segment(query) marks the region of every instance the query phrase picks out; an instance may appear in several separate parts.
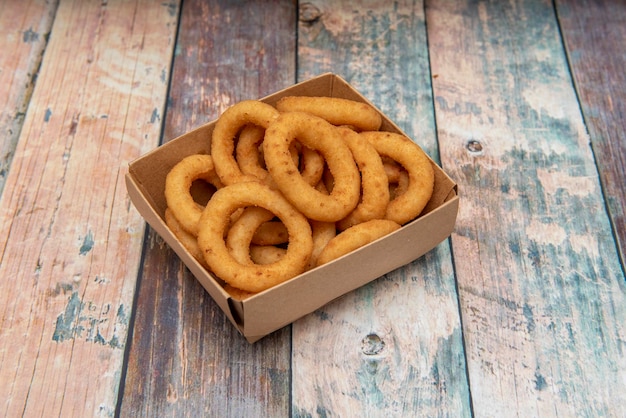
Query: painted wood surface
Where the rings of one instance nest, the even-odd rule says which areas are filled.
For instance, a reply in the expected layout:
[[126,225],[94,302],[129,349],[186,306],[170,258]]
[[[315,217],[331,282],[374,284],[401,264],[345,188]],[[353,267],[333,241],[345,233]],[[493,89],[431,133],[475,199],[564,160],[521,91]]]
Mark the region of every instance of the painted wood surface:
[[168,77],[176,30],[177,3],[141,1],[92,2],[61,0],[54,15],[54,21],[0,203],[0,400],[0,416],[114,416],[137,276],[140,265],[144,223],[129,201],[122,178],[128,162],[154,147],[158,141],[166,96]]
[[624,350],[626,314],[626,288],[588,136],[573,87],[553,5],[550,1],[521,0],[510,3],[490,2],[428,2],[426,13],[438,135],[443,166],[459,183],[462,204],[452,242],[474,415],[483,417],[516,416],[621,416],[625,404],[626,358]]
[[[626,284],[619,254],[623,252],[624,168],[623,49],[625,12],[621,3],[604,0],[516,0],[506,3],[440,0],[384,2],[202,1],[0,1],[0,165],[0,331],[0,416],[565,416],[621,416],[625,403]],[[252,345],[243,340],[166,244],[145,225],[128,200],[122,181],[126,163],[158,145],[210,120],[239,99],[259,97],[324,71],[335,71],[350,81],[428,151],[460,185],[461,205],[455,234],[432,252]]]
[[0,143],[0,194],[1,194],[20,133],[26,111],[36,80],[37,74],[45,48],[56,9],[59,1],[34,0],[19,2],[12,0],[1,0],[0,5],[0,35],[2,50],[0,57],[0,135],[2,139]]
[[[239,334],[206,292],[164,242],[151,229],[148,236],[136,307],[136,317],[120,416],[171,416],[276,417],[288,415],[290,396],[290,327],[285,328],[251,345]],[[242,99],[255,99],[295,83],[295,31],[296,5],[290,1],[259,2],[247,1],[207,1],[197,0],[183,3],[164,130],[164,141],[169,140],[218,117],[224,109]]]
[[[293,324],[292,394],[294,416],[302,416],[469,416],[470,403],[453,269],[449,245],[447,240],[422,258],[346,295]],[[301,4],[298,31],[298,79],[303,80],[326,71],[338,73],[375,104],[436,160],[438,155],[430,80],[424,9],[422,2],[402,1],[392,3],[365,0],[352,2],[317,1]]]
[[586,124],[591,140],[615,234],[618,240],[618,246],[623,264],[626,252],[626,183],[624,179],[626,163],[626,57],[624,46],[626,42],[626,3],[622,1],[598,0],[578,1],[556,1],[561,31],[563,36],[574,82],[578,93]]

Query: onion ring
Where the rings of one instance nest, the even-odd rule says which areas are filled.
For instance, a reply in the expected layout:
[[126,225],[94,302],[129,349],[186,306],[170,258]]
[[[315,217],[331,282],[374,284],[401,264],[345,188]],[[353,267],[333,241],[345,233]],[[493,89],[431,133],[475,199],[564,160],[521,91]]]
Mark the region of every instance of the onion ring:
[[223,187],[215,172],[213,160],[210,155],[195,154],[186,157],[175,165],[170,171],[166,177],[165,188],[165,196],[167,205],[182,227],[188,232],[195,236],[197,235],[198,227],[197,225],[201,215],[203,207],[196,202],[190,192],[192,184],[195,180],[202,179],[212,184],[218,189]]
[[422,211],[430,199],[434,188],[434,172],[431,161],[421,148],[407,137],[397,133],[378,131],[376,132],[365,132],[361,133],[374,147],[380,155],[389,157],[404,167],[409,177],[409,183],[407,189],[390,201],[387,207],[385,218],[402,225],[416,218]]
[[[360,175],[349,148],[341,139],[335,127],[321,118],[303,112],[288,112],[280,115],[266,130],[263,146],[267,168],[282,194],[308,218],[328,222],[335,222],[345,217],[357,206],[360,196]],[[320,152],[324,158],[334,178],[334,184],[332,192],[326,195],[317,190],[303,179],[290,157],[288,150],[290,145],[296,138],[305,146]]]
[[382,123],[382,118],[379,112],[371,106],[366,103],[341,98],[325,97],[289,96],[282,98],[277,102],[276,107],[279,111],[284,112],[294,111],[311,113],[324,119],[334,125],[350,125],[361,131],[375,131],[379,129]]
[[241,289],[239,289],[226,283],[223,287],[226,292],[234,299],[237,300],[244,300],[256,294],[252,292],[248,292]]
[[362,185],[361,200],[357,207],[348,216],[337,223],[338,230],[344,230],[353,225],[373,219],[379,219],[384,217],[390,198],[388,181],[382,161],[377,151],[366,139],[351,129],[345,128],[338,128],[343,140],[348,146],[361,173],[361,181]]
[[[307,270],[314,268],[317,264],[317,259],[319,255],[324,249],[330,240],[334,238],[337,234],[337,228],[335,222],[326,222],[310,220],[312,230],[313,248],[311,258]],[[322,180],[317,184],[316,189],[324,194],[328,194],[328,190]]]
[[323,265],[384,236],[402,227],[394,221],[379,219],[374,219],[353,226],[341,232],[334,238],[330,240],[317,259],[317,266]]
[[[217,276],[234,287],[250,292],[259,292],[292,278],[303,272],[311,256],[313,245],[311,228],[306,218],[293,207],[281,194],[258,182],[243,182],[226,186],[215,193],[205,207],[199,223],[198,244],[209,267]],[[269,265],[243,264],[237,261],[229,252],[224,238],[231,214],[239,208],[248,206],[259,206],[273,213],[285,224],[289,232],[289,241],[285,255],[278,261]]]
[[184,229],[180,224],[169,208],[166,208],[165,213],[165,222],[175,236],[192,256],[204,267],[208,267],[198,246],[196,237]]
[[270,264],[279,261],[286,254],[286,249],[270,245],[263,246],[259,245],[250,245],[250,256],[252,261],[256,264]]
[[[274,217],[273,213],[260,207],[246,207],[236,221],[232,224],[227,234],[226,243],[227,247],[231,254],[239,263],[246,264],[271,264],[281,259],[287,251],[283,248],[277,247],[273,245],[251,245],[252,239],[258,227],[266,224],[268,220]],[[283,227],[285,234],[280,243],[288,242],[288,233],[282,222],[275,222]]]
[[319,256],[327,245],[337,234],[336,223],[316,221],[310,221],[312,229],[313,248],[311,257],[307,269],[311,269],[317,266],[317,261]]
[[[250,175],[273,188],[276,188],[275,184],[268,171],[263,167],[262,162],[263,158],[259,148],[263,141],[265,131],[262,127],[254,125],[247,125],[240,133],[235,149],[236,161],[244,175]],[[306,182],[313,185],[320,181],[323,172],[325,163],[323,157],[317,152],[294,142],[290,150],[294,163],[301,165],[301,173]]]
[[215,169],[221,180],[226,185],[228,185],[243,181],[258,180],[255,176],[243,174],[234,156],[235,146],[235,139],[243,127],[249,124],[255,125],[266,129],[272,121],[276,119],[280,113],[272,106],[263,102],[254,100],[244,100],[226,109],[216,121],[212,135],[211,144],[211,153],[214,159]]
[[288,242],[288,231],[282,222],[278,221],[267,221],[258,226],[252,237],[252,244],[265,246],[268,245],[279,245]]
[[312,186],[316,185],[322,177],[325,167],[325,161],[322,155],[316,151],[308,147],[303,146],[301,152],[302,156],[301,163],[301,175],[306,183]]
[[409,183],[409,176],[407,172],[403,170],[398,173],[397,181],[393,182],[390,182],[389,187],[390,185],[390,196],[391,200],[395,199],[395,198],[400,196],[405,193],[408,189]]
[[247,125],[241,130],[235,149],[236,159],[241,171],[245,175],[250,175],[255,177],[261,181],[266,182],[270,174],[262,167],[259,152],[259,147],[262,142],[264,137],[265,129],[259,126],[253,125]]
[[261,224],[274,218],[274,214],[266,209],[259,207],[252,206],[245,208],[236,221],[232,223],[226,237],[226,245],[230,253],[237,262],[244,264],[252,264],[253,262],[250,256],[250,246],[254,233]]
[[389,183],[398,183],[401,173],[405,171],[404,168],[388,157],[381,157],[381,158]]

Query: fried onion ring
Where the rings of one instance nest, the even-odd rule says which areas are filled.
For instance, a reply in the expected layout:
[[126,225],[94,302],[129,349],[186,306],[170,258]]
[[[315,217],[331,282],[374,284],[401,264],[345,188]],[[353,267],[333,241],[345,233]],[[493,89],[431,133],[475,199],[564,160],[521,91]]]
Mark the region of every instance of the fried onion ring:
[[434,187],[434,164],[417,144],[403,134],[380,131],[383,119],[377,109],[366,103],[341,98],[288,96],[279,100],[275,106],[256,100],[242,101],[226,109],[216,121],[210,139],[210,155],[190,155],[176,164],[167,175],[165,187],[166,208],[164,220],[184,248],[220,282],[233,299],[243,299],[291,279],[304,272],[332,261],[397,230],[420,215],[430,200]]
[[313,186],[317,184],[322,177],[325,167],[325,162],[323,156],[316,151],[308,147],[302,147],[301,154],[302,154],[301,163],[301,175],[307,184]]
[[[238,218],[231,226],[227,234],[226,245],[234,259],[243,264],[271,264],[281,259],[287,251],[283,248],[277,247],[273,245],[251,245],[255,231],[260,226],[266,224],[268,220],[274,217],[273,213],[261,207],[246,207]],[[282,222],[275,222],[284,227],[285,235],[282,239],[281,243],[288,242],[288,233]]]
[[255,177],[264,182],[268,181],[269,173],[262,167],[259,152],[259,147],[262,142],[264,137],[265,129],[259,126],[253,125],[247,125],[242,130],[239,136],[235,149],[236,159],[241,171],[245,175],[250,175]]
[[353,226],[341,232],[334,238],[330,240],[317,259],[317,266],[323,265],[384,236],[402,227],[395,222],[389,220],[379,219],[374,219]]
[[[198,244],[209,267],[217,276],[234,287],[250,292],[259,292],[292,278],[303,272],[310,258],[313,246],[312,233],[309,223],[306,218],[291,205],[281,194],[258,182],[242,182],[223,187],[215,193],[205,207],[199,223]],[[289,231],[289,241],[285,255],[277,262],[265,265],[239,263],[229,252],[224,238],[231,214],[239,208],[248,206],[259,206],[271,212],[283,222]]]
[[170,209],[166,207],[165,214],[165,220],[166,224],[186,249],[205,269],[207,265],[198,246],[196,237],[191,234],[182,227]]
[[286,249],[278,247],[271,245],[264,246],[256,245],[250,245],[250,256],[252,261],[256,264],[270,264],[279,261],[286,254]]
[[337,223],[338,230],[344,230],[353,225],[373,219],[379,219],[384,217],[390,198],[387,176],[380,156],[376,150],[366,139],[351,129],[345,128],[338,128],[343,140],[348,146],[354,158],[361,173],[361,181],[362,185],[361,200],[357,207],[348,216]]
[[[246,125],[239,135],[235,149],[236,161],[244,175],[250,175],[273,188],[276,188],[275,184],[269,173],[264,167],[263,155],[259,150],[264,138],[265,129],[259,126],[253,125]],[[323,172],[325,163],[323,157],[317,152],[294,142],[290,148],[291,154],[295,164],[300,166],[301,173],[306,182],[313,185],[320,181]]]
[[252,238],[252,244],[265,246],[268,245],[277,245],[286,243],[288,240],[288,231],[282,222],[278,221],[269,221],[259,225]]
[[254,233],[260,225],[274,218],[274,214],[266,209],[259,207],[252,206],[244,209],[236,221],[232,223],[228,231],[226,241],[226,245],[231,255],[241,264],[252,264],[253,262],[250,256],[250,246]]
[[165,188],[165,196],[167,204],[174,216],[185,230],[195,236],[197,235],[197,225],[201,215],[203,207],[195,201],[190,191],[192,184],[195,180],[202,179],[219,189],[223,186],[220,181],[215,172],[213,160],[210,155],[195,154],[186,157],[175,165],[170,171],[166,177]]
[[243,300],[255,295],[255,293],[242,290],[232,286],[226,283],[223,287],[224,289],[233,299],[238,300]]
[[[307,269],[308,270],[316,267],[317,263],[317,259],[319,255],[323,250],[331,239],[335,237],[337,233],[336,223],[332,222],[325,222],[313,220],[310,220],[312,230],[313,246],[312,254]],[[324,194],[328,194],[328,190],[322,180],[317,184],[316,189]]]
[[215,169],[221,180],[226,185],[228,185],[243,181],[258,180],[254,175],[247,175],[242,172],[234,156],[235,148],[235,139],[244,126],[251,124],[264,128],[268,127],[270,123],[278,117],[280,113],[272,106],[263,102],[254,100],[244,100],[226,109],[216,121],[213,132],[211,142],[211,153],[214,159]]
[[337,234],[336,223],[316,221],[310,221],[312,229],[313,247],[312,253],[307,270],[316,267],[318,258],[327,245]]
[[389,183],[390,199],[393,200],[397,197],[402,195],[408,190],[409,182],[409,176],[407,172],[403,170],[398,173],[397,181]]
[[396,183],[399,181],[401,173],[406,170],[404,168],[388,157],[382,156],[381,158],[389,183]]
[[[303,112],[290,112],[282,114],[267,128],[263,145],[265,159],[268,170],[284,196],[308,218],[328,222],[335,222],[345,217],[357,206],[360,196],[360,175],[349,148],[340,138],[336,128],[321,118]],[[291,159],[288,151],[291,144],[296,138],[305,146],[318,151],[322,154],[334,179],[333,191],[329,194],[323,194],[305,181]]]
[[334,125],[349,125],[354,127],[358,130],[367,131],[375,131],[379,129],[382,123],[382,117],[378,111],[371,106],[365,103],[347,99],[327,97],[288,96],[282,98],[277,102],[276,107],[279,111],[284,112],[294,111],[311,113],[324,119]]
[[385,219],[392,220],[401,225],[414,219],[420,214],[430,199],[434,188],[434,171],[429,158],[419,146],[406,136],[390,132],[376,131],[378,132],[365,132],[361,133],[374,147],[380,155],[389,157],[404,167],[409,177],[409,184],[404,192],[395,196],[389,203],[386,210]]

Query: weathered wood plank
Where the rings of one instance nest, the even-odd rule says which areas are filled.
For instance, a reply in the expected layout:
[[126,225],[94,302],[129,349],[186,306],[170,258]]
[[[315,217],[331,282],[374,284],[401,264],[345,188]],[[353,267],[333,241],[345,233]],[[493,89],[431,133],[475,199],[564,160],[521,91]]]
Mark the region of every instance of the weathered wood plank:
[[587,135],[569,73],[553,6],[550,1],[524,0],[509,2],[454,2],[429,0],[426,11],[438,135],[443,166],[458,181],[462,200],[456,231],[452,238],[474,412],[478,416],[620,416],[625,405],[626,355],[624,350],[626,314],[626,288]]
[[[255,416],[286,416],[289,410],[290,348],[290,328],[286,327],[252,345],[240,336],[213,301],[175,255],[154,232],[149,231],[138,297],[134,331],[121,410],[121,416]],[[293,84],[295,72],[295,3],[290,1],[255,2],[251,1],[184,1],[182,12],[163,139],[169,140],[219,116],[224,109],[240,100],[257,98]]]
[[[463,352],[461,330],[449,244],[444,242],[424,257],[353,292],[293,324],[293,411],[296,416],[416,416],[470,416],[469,393]],[[302,80],[326,71],[333,71],[344,77],[373,102],[436,159],[437,151],[423,3],[408,1],[393,2],[369,1],[341,2],[318,1],[300,5],[298,76]]]
[[561,30],[567,50],[573,78],[579,95],[581,106],[596,157],[605,197],[618,241],[623,266],[626,258],[626,182],[624,182],[626,161],[626,87],[626,55],[623,48],[626,43],[626,3],[600,0],[575,1],[567,0],[556,1]]
[[158,142],[161,126],[158,116],[163,114],[177,19],[177,4],[141,0],[97,2],[63,0],[59,4],[51,34],[0,203],[0,382],[1,416],[112,416],[115,410],[128,329],[140,260],[144,225],[138,213],[132,209],[123,182],[125,168],[128,162],[150,149]]
[[0,74],[0,135],[3,139],[0,143],[0,195],[2,191],[19,136],[28,104],[34,85],[56,9],[59,1],[50,1],[36,0],[17,2],[13,0],[0,0]]

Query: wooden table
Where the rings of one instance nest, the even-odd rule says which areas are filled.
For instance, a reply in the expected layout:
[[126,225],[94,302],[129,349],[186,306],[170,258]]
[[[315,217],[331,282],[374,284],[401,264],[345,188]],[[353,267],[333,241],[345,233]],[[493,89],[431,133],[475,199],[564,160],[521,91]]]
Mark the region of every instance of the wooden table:
[[[389,416],[570,417],[626,416],[626,286],[623,266],[626,235],[624,166],[626,157],[626,5],[622,0],[402,1],[294,1],[109,0],[0,0],[0,416],[91,416],[340,417]],[[127,197],[123,179],[128,163],[162,143],[217,117],[225,108],[242,99],[257,98],[329,70],[343,76],[419,143],[459,185],[461,204],[454,235],[426,255],[251,345],[244,340],[164,242],[147,227]]]

